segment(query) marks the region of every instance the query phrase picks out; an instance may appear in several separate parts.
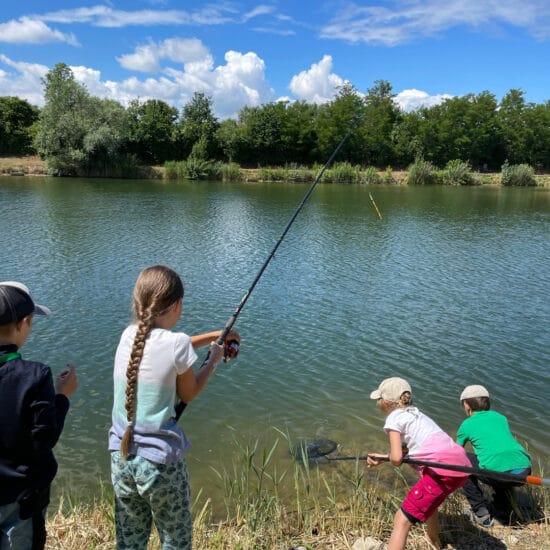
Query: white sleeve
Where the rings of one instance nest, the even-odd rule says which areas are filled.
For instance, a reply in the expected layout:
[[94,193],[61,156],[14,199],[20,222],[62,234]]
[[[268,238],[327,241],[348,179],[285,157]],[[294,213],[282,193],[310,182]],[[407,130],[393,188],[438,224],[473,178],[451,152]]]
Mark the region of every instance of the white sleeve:
[[174,359],[176,371],[178,375],[183,373],[190,368],[197,358],[197,355],[191,343],[190,337],[183,333],[179,333],[177,336],[174,347]]

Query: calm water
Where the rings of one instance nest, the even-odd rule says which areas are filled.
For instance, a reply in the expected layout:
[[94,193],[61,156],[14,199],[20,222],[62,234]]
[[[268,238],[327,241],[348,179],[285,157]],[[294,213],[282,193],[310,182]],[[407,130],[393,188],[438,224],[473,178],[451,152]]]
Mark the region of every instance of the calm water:
[[[193,443],[189,458],[193,484],[215,498],[222,490],[210,467],[230,467],[236,439],[269,448],[280,435],[275,428],[288,432],[292,440],[328,437],[342,444],[350,452],[387,450],[382,418],[367,395],[385,377],[399,375],[410,379],[417,404],[453,435],[464,416],[457,398],[465,384],[480,383],[489,387],[495,408],[508,414],[513,430],[535,456],[535,474],[550,467],[550,441],[547,404],[550,387],[550,189],[361,187],[319,185],[298,217],[235,324],[243,338],[239,360],[219,369],[203,393],[187,410],[181,420]],[[37,299],[55,311],[49,319],[38,319],[23,355],[47,362],[57,375],[69,361],[77,365],[80,383],[57,453],[61,466],[58,484],[91,489],[108,476],[107,432],[110,422],[112,361],[119,335],[129,320],[132,287],[141,268],[157,263],[169,264],[181,274],[187,287],[181,329],[191,333],[222,328],[253,280],[309,186],[298,185],[221,184],[0,177],[2,255],[0,278],[27,282]],[[282,466],[289,463],[286,444],[281,442],[274,457]],[[379,221],[368,196],[371,191],[384,217]]]

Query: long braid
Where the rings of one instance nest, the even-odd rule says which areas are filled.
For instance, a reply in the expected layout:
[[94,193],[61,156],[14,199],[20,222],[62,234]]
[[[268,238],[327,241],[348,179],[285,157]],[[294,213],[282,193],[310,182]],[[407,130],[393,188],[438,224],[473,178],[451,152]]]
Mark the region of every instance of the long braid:
[[120,451],[124,459],[128,456],[132,441],[135,422],[138,378],[139,369],[143,356],[147,338],[154,326],[155,319],[164,313],[177,300],[183,297],[183,285],[177,273],[165,266],[154,266],[141,272],[134,289],[133,309],[138,325],[130,356],[126,374],[127,379],[125,408],[127,413],[127,420],[128,424],[122,438]]

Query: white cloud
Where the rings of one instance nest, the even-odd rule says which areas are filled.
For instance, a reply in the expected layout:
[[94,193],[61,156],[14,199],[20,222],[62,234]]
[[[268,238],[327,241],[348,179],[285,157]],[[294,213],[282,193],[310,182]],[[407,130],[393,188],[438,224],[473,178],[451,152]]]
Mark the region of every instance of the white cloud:
[[206,62],[212,64],[212,59],[210,53],[200,40],[196,39],[171,38],[158,43],[152,43],[138,46],[133,54],[128,54],[117,57],[117,61],[126,69],[152,73],[160,71],[161,66],[161,62],[164,58],[175,62],[186,63],[190,63],[198,61],[202,63]]
[[405,111],[411,111],[421,107],[429,107],[440,104],[446,99],[450,99],[454,96],[447,94],[430,95],[426,92],[415,89],[407,89],[409,90],[404,90],[397,94],[394,100],[399,107]]
[[41,44],[53,42],[65,42],[74,46],[80,45],[73,33],[67,34],[50,28],[43,22],[37,19],[26,17],[22,17],[18,20],[12,20],[5,23],[0,23],[0,42],[15,44]]
[[349,1],[321,31],[321,36],[325,38],[340,39],[356,43],[360,42],[390,46],[413,41],[418,38],[438,34],[450,28],[464,25],[472,28],[483,29],[508,25],[523,28],[539,39],[550,38],[550,4],[545,0],[458,0],[451,2],[442,2],[438,0],[410,0],[406,2],[395,0],[384,5],[372,5],[364,6]]
[[0,62],[13,70],[8,71],[0,70],[0,96],[16,96],[38,106],[42,106],[44,102],[42,79],[48,71],[48,67],[43,65],[20,62],[15,62],[3,54],[0,54]]
[[216,5],[212,4],[200,8],[192,12],[177,10],[143,10],[131,11],[117,10],[105,5],[98,5],[87,8],[80,8],[60,10],[52,12],[39,16],[41,20],[67,24],[74,23],[88,23],[94,26],[112,28],[131,26],[172,25],[213,25],[222,24],[230,21],[235,11],[227,4]]
[[289,88],[298,98],[311,103],[321,104],[330,101],[337,95],[339,87],[343,85],[345,81],[340,77],[332,72],[332,57],[329,55],[324,55],[321,61],[317,64],[312,64],[309,70],[300,72],[299,74],[292,77]]

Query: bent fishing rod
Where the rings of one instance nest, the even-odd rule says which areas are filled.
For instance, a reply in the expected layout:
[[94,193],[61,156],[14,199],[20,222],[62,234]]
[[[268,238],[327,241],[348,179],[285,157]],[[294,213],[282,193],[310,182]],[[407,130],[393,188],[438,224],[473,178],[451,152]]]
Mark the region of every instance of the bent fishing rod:
[[[325,171],[332,163],[334,159],[355,128],[361,117],[357,117],[345,135],[338,144],[323,167],[321,169],[284,229],[278,240],[248,289],[241,299],[240,302],[227,322],[216,342],[219,345],[225,345],[227,337],[238,317],[256,286],[275,254],[295,220],[313,192]],[[176,405],[176,422],[188,404],[181,402]],[[238,343],[234,342],[227,342],[230,346],[229,355],[235,357],[238,351]],[[201,367],[207,362],[209,355],[207,355],[201,366]]]

